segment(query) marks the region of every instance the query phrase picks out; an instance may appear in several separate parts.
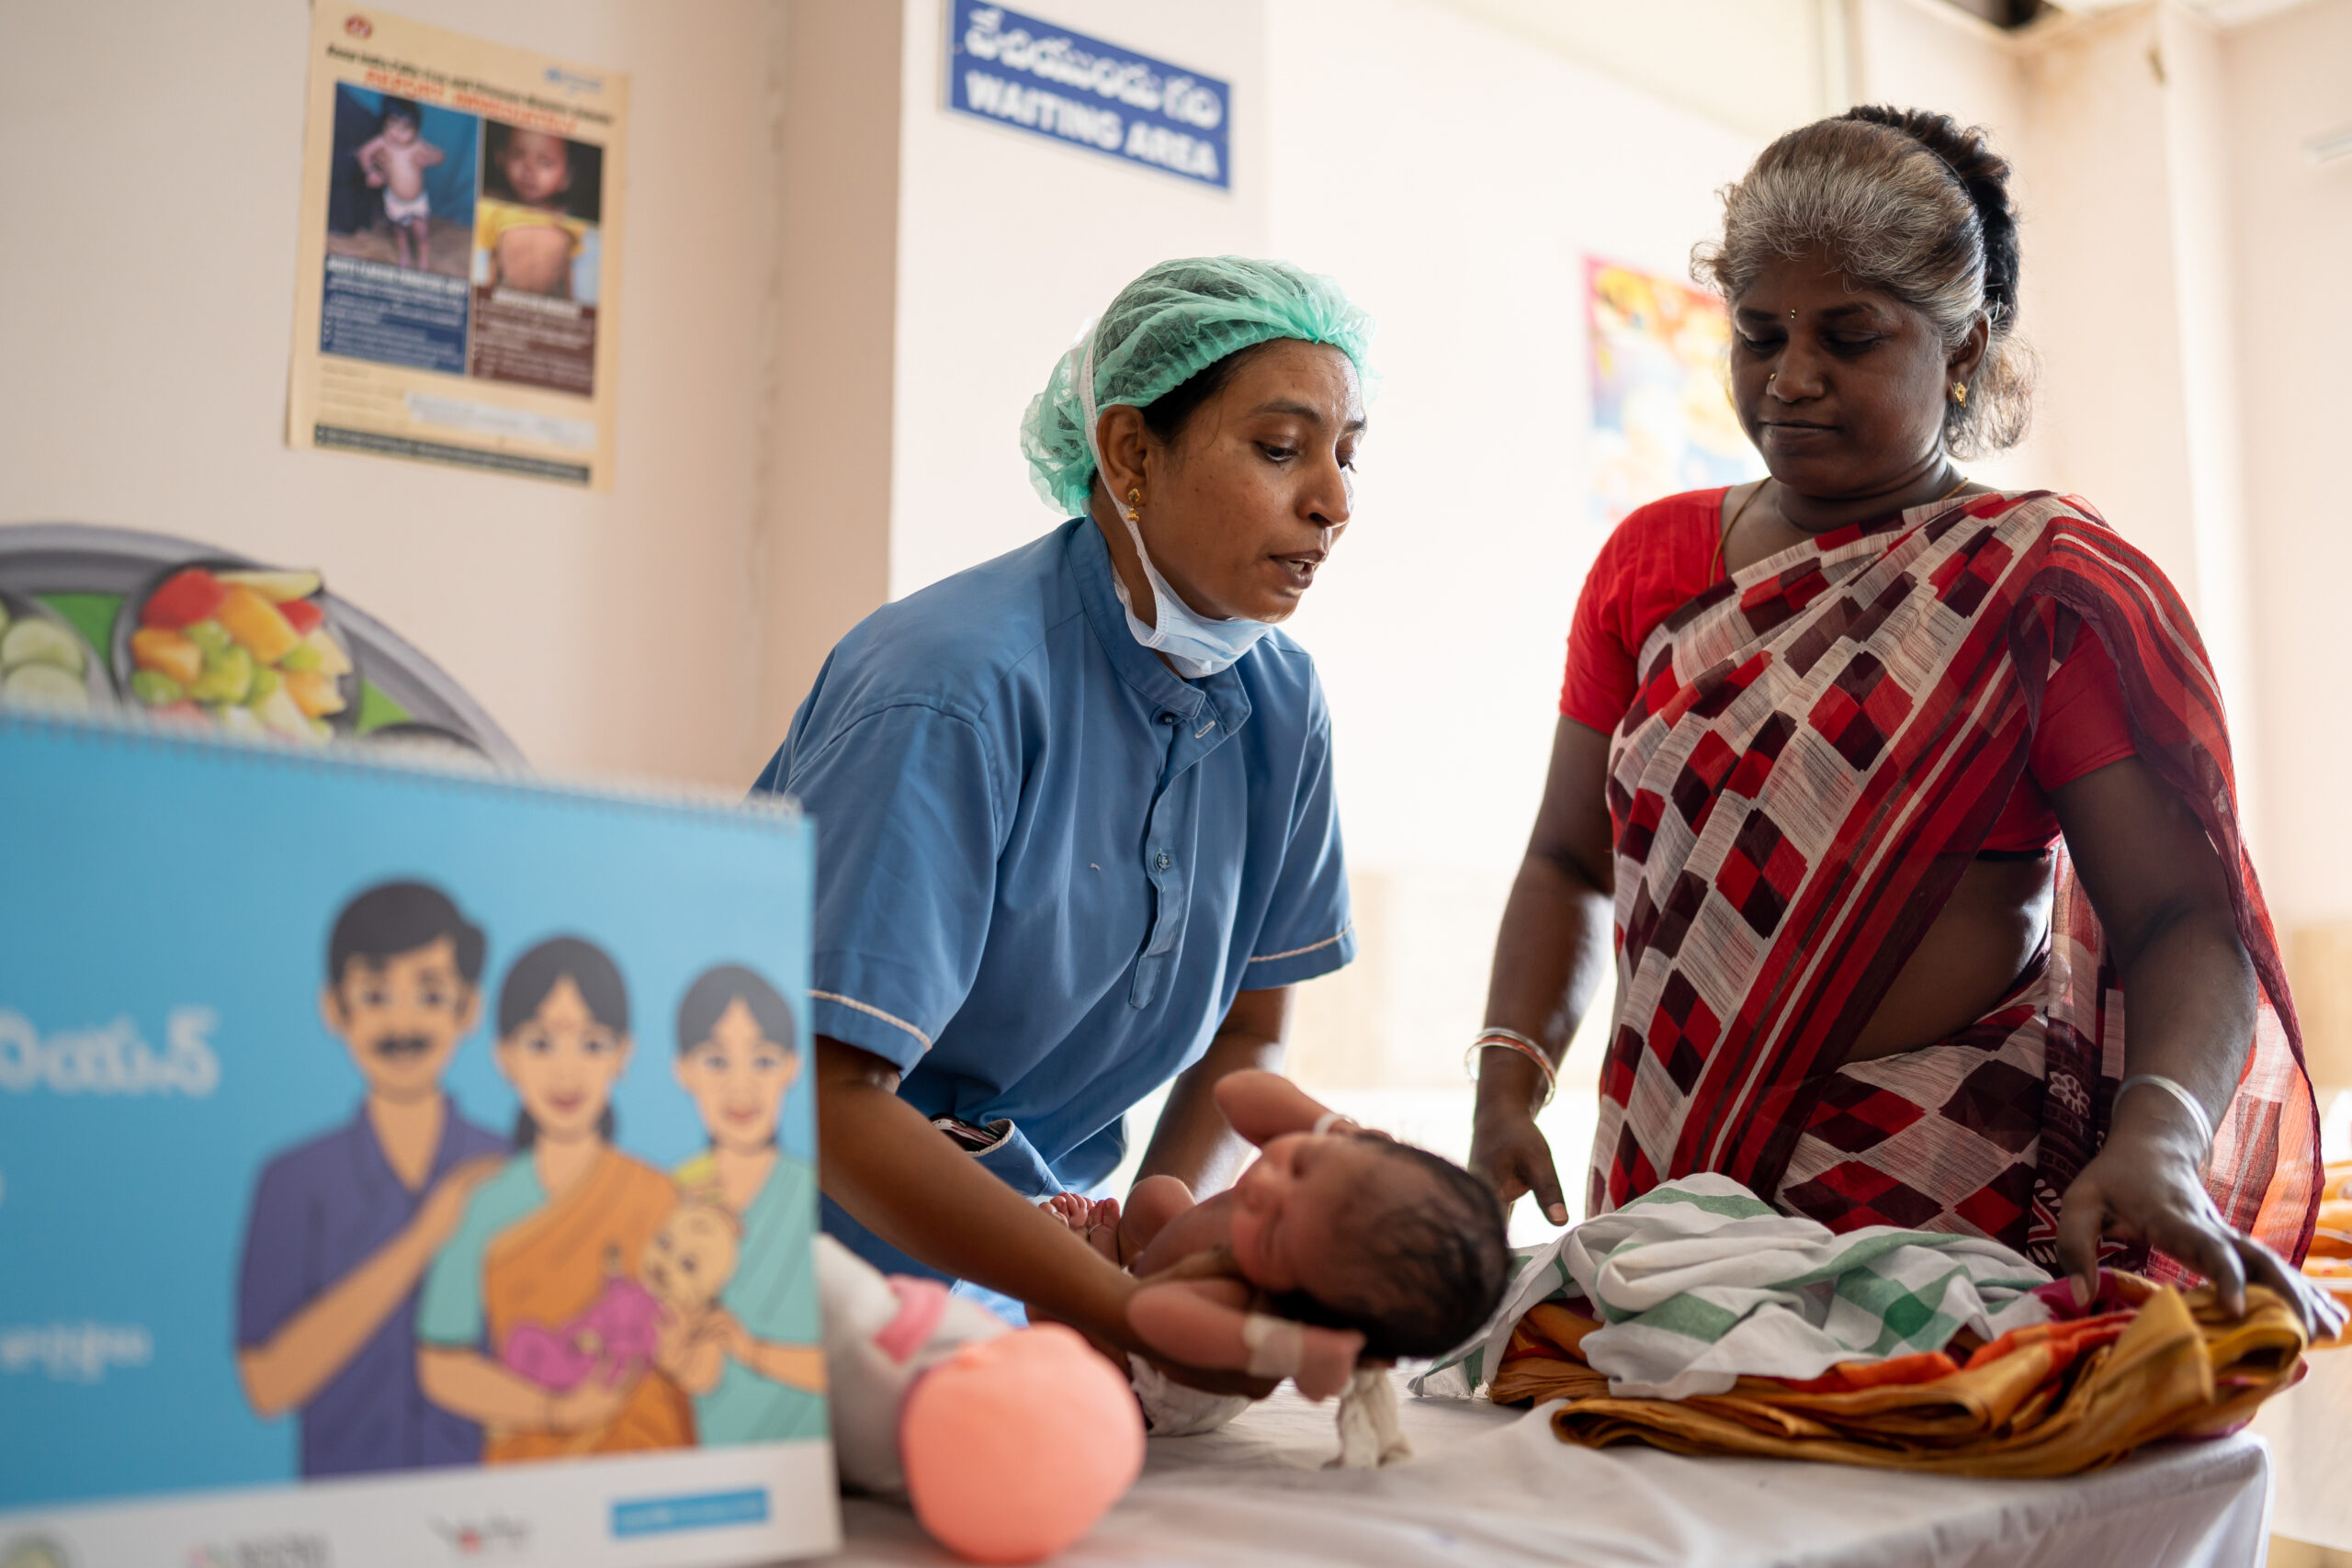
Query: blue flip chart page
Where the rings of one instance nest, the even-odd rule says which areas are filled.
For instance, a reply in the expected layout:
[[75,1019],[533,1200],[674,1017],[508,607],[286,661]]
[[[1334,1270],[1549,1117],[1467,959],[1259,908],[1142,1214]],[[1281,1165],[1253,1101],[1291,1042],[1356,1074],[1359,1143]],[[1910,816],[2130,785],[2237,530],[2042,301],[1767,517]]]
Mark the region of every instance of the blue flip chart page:
[[40,1568],[128,1563],[411,1564],[479,1556],[582,1564],[737,1564],[825,1551],[839,1540],[812,1260],[817,1200],[807,1010],[812,833],[790,807],[704,805],[538,786],[497,776],[0,714],[0,1562]]

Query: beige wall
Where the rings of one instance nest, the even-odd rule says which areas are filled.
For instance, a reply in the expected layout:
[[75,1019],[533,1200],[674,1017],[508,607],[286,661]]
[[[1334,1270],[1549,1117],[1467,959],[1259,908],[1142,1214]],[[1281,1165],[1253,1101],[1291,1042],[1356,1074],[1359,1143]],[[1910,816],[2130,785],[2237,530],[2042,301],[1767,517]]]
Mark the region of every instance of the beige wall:
[[708,0],[683,28],[672,9],[605,0],[402,0],[404,15],[629,73],[633,109],[627,297],[620,311],[619,446],[611,494],[341,454],[288,450],[283,436],[309,14],[301,5],[222,0],[209,4],[0,6],[0,521],[75,520],[176,532],[288,563],[317,563],[334,585],[404,633],[452,671],[542,765],[741,784],[762,747],[753,722],[756,596],[746,570],[765,502],[757,487],[771,345],[763,330],[774,270],[776,153],[765,107],[781,45],[775,7],[751,0]]
[[1033,490],[1017,439],[1020,417],[1079,330],[1143,268],[1170,256],[1265,253],[1268,107],[1264,0],[1191,0],[1180,6],[1142,6],[1125,0],[1023,0],[1024,12],[1227,80],[1232,87],[1233,189],[1228,193],[945,109],[943,0],[902,0],[905,35],[899,202],[896,438],[892,470],[889,591],[895,598],[1037,536],[1061,519]]

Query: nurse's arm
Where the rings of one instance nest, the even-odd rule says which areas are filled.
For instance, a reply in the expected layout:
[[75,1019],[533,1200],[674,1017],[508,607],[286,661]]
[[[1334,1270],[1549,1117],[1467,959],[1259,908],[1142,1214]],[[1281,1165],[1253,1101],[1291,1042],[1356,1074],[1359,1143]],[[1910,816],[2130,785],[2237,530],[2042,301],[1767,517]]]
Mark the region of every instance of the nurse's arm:
[[881,1239],[933,1268],[1021,1300],[1035,1312],[1126,1349],[1143,1349],[1127,1323],[1126,1303],[1136,1283],[1054,1218],[979,1166],[897,1093],[899,1072],[884,1058],[821,1034],[815,1040],[820,1185],[825,1193]]
[[1168,1174],[1184,1182],[1196,1198],[1206,1198],[1228,1186],[1252,1151],[1217,1104],[1216,1085],[1230,1074],[1250,1070],[1278,1072],[1283,1058],[1294,987],[1283,987],[1239,992],[1204,1056],[1175,1079],[1139,1169],[1138,1179]]

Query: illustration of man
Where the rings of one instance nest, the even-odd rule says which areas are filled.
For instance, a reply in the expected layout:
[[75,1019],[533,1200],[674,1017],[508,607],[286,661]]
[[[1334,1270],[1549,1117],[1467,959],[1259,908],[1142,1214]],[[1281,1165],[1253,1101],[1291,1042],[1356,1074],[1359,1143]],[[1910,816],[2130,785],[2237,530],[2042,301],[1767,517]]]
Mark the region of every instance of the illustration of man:
[[326,1027],[344,1043],[368,1089],[358,1112],[347,1124],[277,1156],[261,1172],[248,1224],[239,1287],[237,1365],[250,1403],[265,1417],[300,1411],[300,1473],[311,1477],[479,1461],[481,1428],[428,1403],[416,1382],[413,1322],[421,1278],[457,1225],[474,1188],[496,1171],[507,1151],[506,1140],[463,1119],[440,1085],[457,1047],[478,1023],[485,939],[441,890],[417,882],[391,882],[368,889],[345,907],[333,927],[320,1005]]

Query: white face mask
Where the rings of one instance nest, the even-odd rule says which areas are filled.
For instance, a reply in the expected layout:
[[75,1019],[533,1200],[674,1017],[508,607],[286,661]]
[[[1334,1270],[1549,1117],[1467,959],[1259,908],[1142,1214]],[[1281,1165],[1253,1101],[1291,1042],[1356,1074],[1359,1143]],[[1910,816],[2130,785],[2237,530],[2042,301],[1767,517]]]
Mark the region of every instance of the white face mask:
[[[1126,585],[1114,567],[1114,585],[1133,637],[1141,646],[1160,653],[1184,678],[1196,679],[1214,674],[1238,661],[1272,627],[1271,624],[1245,619],[1213,619],[1197,615],[1175,592],[1151,560],[1136,521],[1114,499],[1114,509],[1120,512],[1154,597],[1157,626],[1148,625],[1136,615]],[[1099,323],[1091,330],[1078,380],[1087,439],[1094,456],[1098,473],[1103,472],[1096,429],[1098,421],[1093,385],[1094,348]]]

